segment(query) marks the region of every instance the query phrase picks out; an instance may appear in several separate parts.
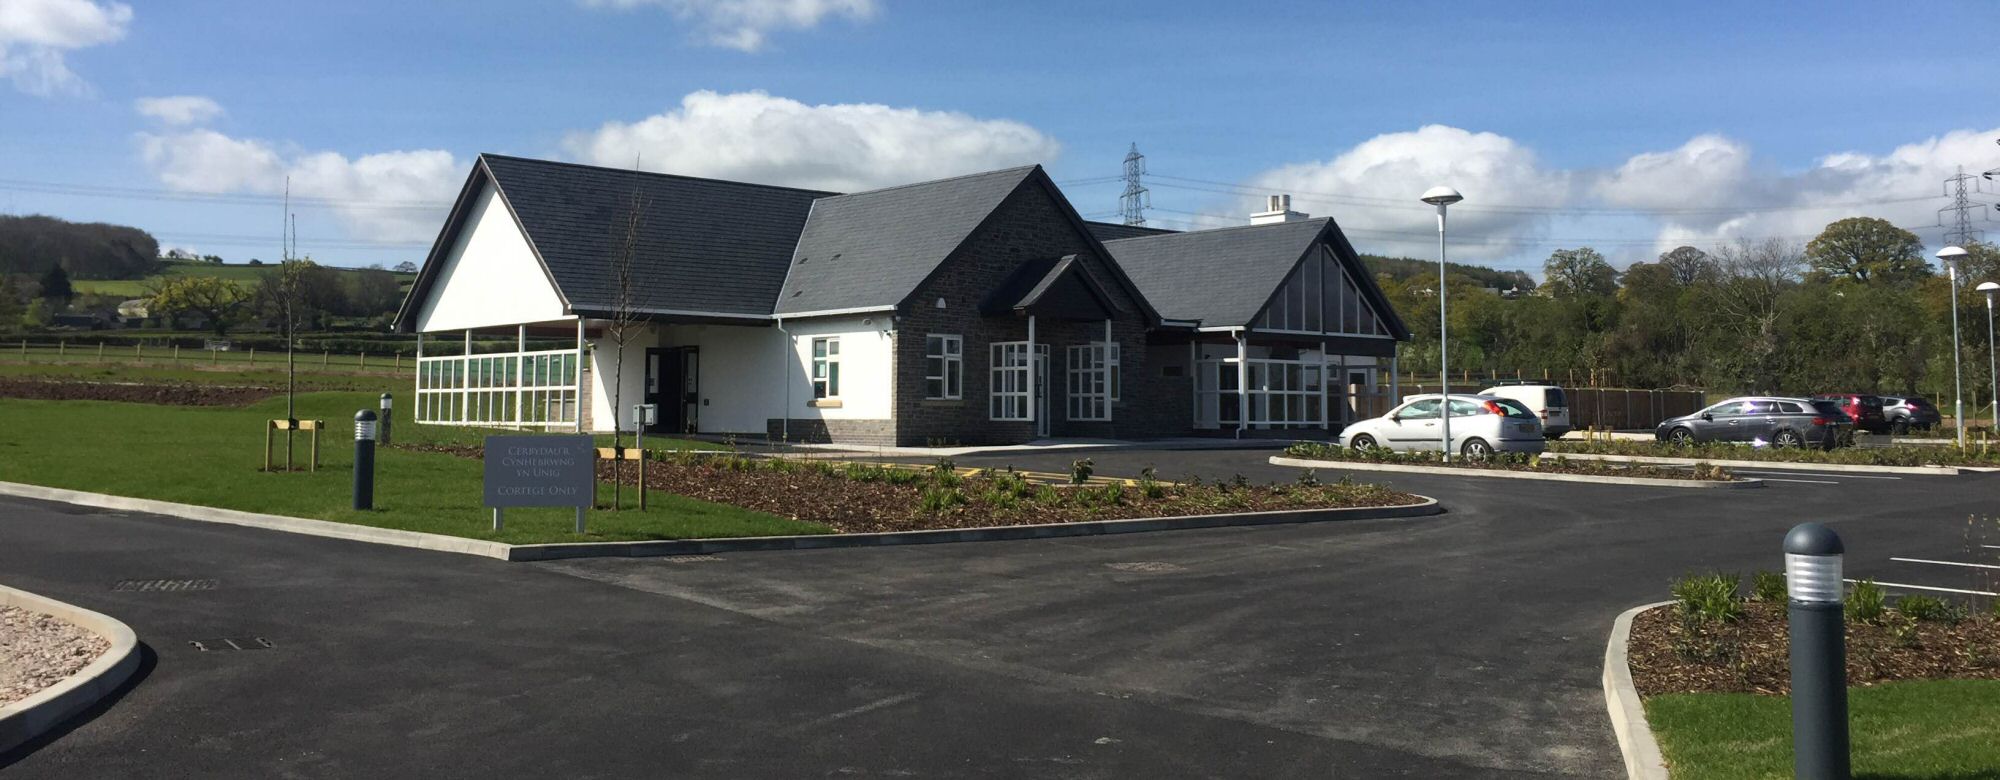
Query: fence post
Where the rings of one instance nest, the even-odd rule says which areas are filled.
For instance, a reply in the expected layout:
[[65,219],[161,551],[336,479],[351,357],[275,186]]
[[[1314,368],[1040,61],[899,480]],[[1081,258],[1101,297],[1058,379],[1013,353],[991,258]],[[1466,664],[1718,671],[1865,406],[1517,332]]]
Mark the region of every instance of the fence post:
[[177,367],[179,359],[179,353],[180,349],[178,343],[172,344],[172,361]]
[[97,346],[97,362],[102,363],[104,359],[104,343],[101,339]]
[[325,368],[330,366],[330,349],[328,350],[323,350],[323,354],[322,367]]
[[141,342],[135,342],[135,362],[143,362],[143,348]]
[[363,350],[359,355],[359,371],[365,372],[366,368],[366,354]]
[[28,361],[28,347],[26,339],[21,339],[21,351],[22,359],[24,363]]
[[253,346],[249,348],[248,355],[248,363],[254,366],[256,349]]

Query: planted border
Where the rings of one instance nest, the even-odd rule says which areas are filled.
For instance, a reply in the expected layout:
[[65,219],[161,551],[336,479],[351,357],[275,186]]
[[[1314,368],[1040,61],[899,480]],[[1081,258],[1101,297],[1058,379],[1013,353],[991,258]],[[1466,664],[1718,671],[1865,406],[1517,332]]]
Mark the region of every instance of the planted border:
[[1447,461],[1436,451],[1400,452],[1377,447],[1354,449],[1321,442],[1298,442],[1286,448],[1285,455],[1290,458],[1327,462],[1331,464],[1350,463],[1359,465],[1378,464],[1472,471],[1509,472],[1528,474],[1692,482],[1747,482],[1721,467],[1701,462],[1685,468],[1571,459],[1558,454],[1499,453],[1480,459],[1455,458]]

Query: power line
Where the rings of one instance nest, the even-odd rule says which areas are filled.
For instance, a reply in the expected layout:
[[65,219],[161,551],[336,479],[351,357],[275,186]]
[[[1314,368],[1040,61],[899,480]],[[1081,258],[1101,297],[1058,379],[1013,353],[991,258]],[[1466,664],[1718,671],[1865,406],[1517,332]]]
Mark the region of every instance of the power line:
[[[283,196],[234,193],[207,193],[172,190],[48,182],[8,179],[0,179],[0,190],[47,194],[144,200],[204,202],[238,205],[280,205],[285,202]],[[371,201],[316,197],[292,197],[291,205],[361,209],[406,210],[436,210],[449,208],[450,202],[400,201]]]
[[[1622,216],[1691,215],[1710,215],[1850,208],[1936,200],[1937,194],[1854,202],[1777,205],[1750,205],[1672,208],[1553,206],[1507,204],[1485,204],[1478,206],[1456,206],[1453,210],[1489,213],[1614,215]],[[1270,195],[1272,187],[1189,178],[1152,173],[1156,186],[1240,196]],[[1284,189],[1298,200],[1330,204],[1358,205],[1426,211],[1431,209],[1414,200],[1338,194]]]

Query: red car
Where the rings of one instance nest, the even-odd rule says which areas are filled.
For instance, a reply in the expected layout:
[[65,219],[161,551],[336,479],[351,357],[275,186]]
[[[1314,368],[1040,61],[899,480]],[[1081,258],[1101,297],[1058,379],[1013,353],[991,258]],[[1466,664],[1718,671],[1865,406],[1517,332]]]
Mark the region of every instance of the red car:
[[1854,393],[1833,393],[1814,396],[1814,400],[1825,400],[1835,404],[1853,420],[1855,429],[1875,433],[1887,433],[1890,429],[1890,424],[1884,413],[1883,399],[1879,396]]

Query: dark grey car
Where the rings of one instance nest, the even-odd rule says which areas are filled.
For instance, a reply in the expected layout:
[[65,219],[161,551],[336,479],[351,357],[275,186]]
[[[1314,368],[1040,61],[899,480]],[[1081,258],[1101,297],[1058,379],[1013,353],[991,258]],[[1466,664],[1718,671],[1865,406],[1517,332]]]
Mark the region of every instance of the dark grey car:
[[1765,442],[1775,447],[1813,446],[1831,448],[1846,440],[1852,429],[1853,421],[1832,402],[1786,397],[1741,397],[1727,400],[1691,414],[1666,420],[1655,429],[1658,440],[1680,444],[1703,442]]

